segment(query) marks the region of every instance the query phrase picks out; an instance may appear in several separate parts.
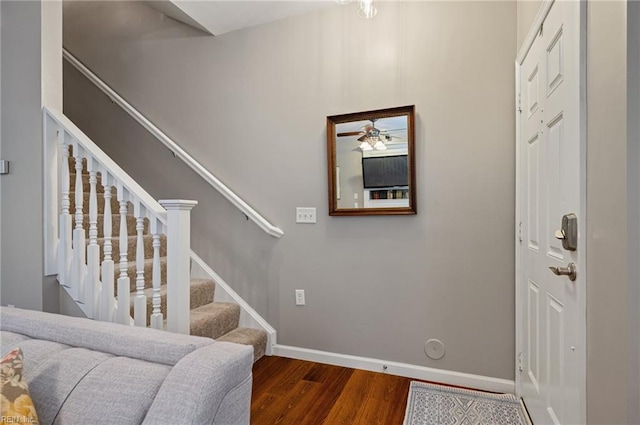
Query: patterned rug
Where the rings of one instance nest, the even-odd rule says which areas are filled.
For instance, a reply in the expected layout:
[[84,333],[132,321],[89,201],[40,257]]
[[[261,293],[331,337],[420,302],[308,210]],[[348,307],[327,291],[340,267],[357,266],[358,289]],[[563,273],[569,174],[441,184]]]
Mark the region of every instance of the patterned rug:
[[530,423],[525,417],[520,401],[513,395],[507,394],[494,394],[442,386],[412,381],[410,387],[404,425],[526,425]]

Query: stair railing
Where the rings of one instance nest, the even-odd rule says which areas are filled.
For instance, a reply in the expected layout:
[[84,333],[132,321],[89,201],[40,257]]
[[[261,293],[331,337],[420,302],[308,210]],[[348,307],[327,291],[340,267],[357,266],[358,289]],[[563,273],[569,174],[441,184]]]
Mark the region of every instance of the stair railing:
[[284,235],[283,230],[271,223],[240,197],[174,141],[101,79],[84,65],[67,50],[63,48],[63,57],[82,74],[128,114],[170,150],[175,156],[179,158],[237,208],[249,219],[271,236],[279,238]]
[[[157,201],[143,189],[63,114],[52,109],[44,108],[45,179],[45,274],[57,274],[59,281],[89,318],[147,327],[147,297],[145,293],[145,273],[144,234],[147,228],[152,237],[153,260],[151,270],[153,286],[150,327],[163,329],[160,290],[162,281],[160,256],[161,234],[167,234],[167,330],[189,334],[190,228],[190,211],[197,201],[173,200]],[[129,229],[135,229],[135,293],[133,303],[133,321],[130,312],[131,279],[129,275]],[[98,196],[104,204],[102,226],[104,257],[100,255],[98,219]],[[118,218],[113,218],[111,208],[114,191],[118,204]],[[86,185],[82,175],[88,175],[88,206],[83,205]],[[118,240],[118,264],[114,261],[113,240]],[[70,172],[70,157],[75,161],[73,183]],[[103,190],[98,190],[98,175]],[[118,223],[118,229],[112,229],[112,223]],[[113,297],[117,289],[117,302]],[[71,209],[71,196],[74,204]]]

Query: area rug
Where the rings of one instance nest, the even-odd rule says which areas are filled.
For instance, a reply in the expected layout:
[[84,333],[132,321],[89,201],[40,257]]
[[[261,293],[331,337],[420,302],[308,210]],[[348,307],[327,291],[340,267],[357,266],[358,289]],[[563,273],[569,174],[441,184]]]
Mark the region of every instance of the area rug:
[[429,384],[420,382],[412,381],[410,387],[404,425],[526,425],[530,423],[526,418],[520,402],[514,395],[504,394],[494,394]]

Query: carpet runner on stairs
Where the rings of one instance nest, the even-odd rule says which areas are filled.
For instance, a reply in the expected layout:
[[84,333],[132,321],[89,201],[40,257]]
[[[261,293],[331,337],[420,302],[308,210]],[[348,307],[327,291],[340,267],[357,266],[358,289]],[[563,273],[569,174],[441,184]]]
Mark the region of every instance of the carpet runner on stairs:
[[[208,279],[192,278],[190,284],[190,334],[219,340],[254,346],[254,362],[265,354],[267,340],[267,333],[260,329],[246,328],[239,328],[240,307],[236,304],[220,302],[214,302],[215,281]],[[129,204],[129,211],[126,218],[128,235],[127,246],[127,273],[130,279],[131,316],[133,316],[133,302],[136,292],[136,250],[137,242],[136,219],[131,212],[131,204]],[[152,278],[153,258],[152,237],[149,232],[149,222],[145,217],[143,234],[144,250],[144,266],[145,294],[147,298],[147,323],[149,324],[152,311],[152,301],[153,291]],[[115,263],[116,280],[119,275],[120,247],[119,235],[120,221],[120,208],[115,187],[113,187],[110,209],[112,216],[112,257]],[[103,247],[105,242],[103,227],[105,206],[104,191],[99,173],[96,188],[98,203],[98,243],[100,245],[101,261],[104,257]],[[160,259],[161,263],[161,286],[160,290],[161,310],[166,320],[166,235],[161,235]],[[72,227],[75,228],[75,158],[70,155],[69,161],[70,173],[70,212],[72,216]],[[88,213],[90,184],[85,161],[83,159],[83,212]],[[89,214],[83,214],[83,227],[88,238],[89,226]]]

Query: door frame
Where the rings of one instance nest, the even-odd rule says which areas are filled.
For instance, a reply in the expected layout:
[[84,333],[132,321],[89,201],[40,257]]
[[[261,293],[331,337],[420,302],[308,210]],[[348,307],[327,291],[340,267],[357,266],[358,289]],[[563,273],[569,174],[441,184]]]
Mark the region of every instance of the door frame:
[[[518,53],[515,63],[515,111],[516,133],[515,137],[516,165],[515,169],[516,179],[515,238],[515,325],[516,334],[515,371],[516,395],[520,397],[522,393],[521,362],[521,354],[523,350],[524,330],[522,326],[525,313],[522,307],[522,299],[524,295],[521,279],[522,272],[521,261],[521,231],[522,213],[520,205],[523,195],[520,190],[521,182],[520,174],[522,170],[520,163],[522,153],[520,147],[521,107],[520,102],[521,66],[535,40],[542,25],[556,0],[544,0],[534,21]],[[578,302],[585,319],[585,326],[582,330],[578,340],[582,347],[579,358],[580,368],[583,372],[580,397],[581,403],[581,423],[586,423],[586,287],[588,280],[586,262],[586,172],[587,108],[586,83],[587,0],[578,0],[579,4],[579,30],[580,48],[579,79],[580,101],[579,110],[580,154],[579,162],[580,172],[580,198],[581,222],[579,226],[578,267],[577,272],[582,280],[583,290],[579,292]]]

